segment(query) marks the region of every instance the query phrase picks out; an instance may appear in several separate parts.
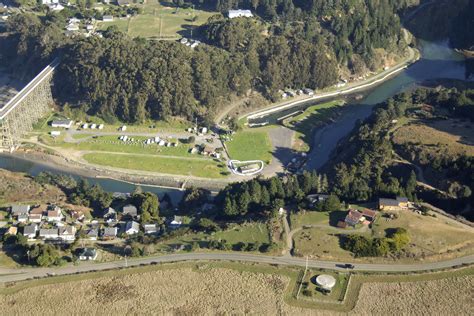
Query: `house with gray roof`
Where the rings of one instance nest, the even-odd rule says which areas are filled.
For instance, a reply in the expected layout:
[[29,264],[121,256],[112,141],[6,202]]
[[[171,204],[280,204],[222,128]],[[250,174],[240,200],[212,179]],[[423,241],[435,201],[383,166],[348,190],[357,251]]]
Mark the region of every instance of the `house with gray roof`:
[[12,216],[18,216],[22,214],[28,214],[30,209],[30,205],[12,205],[11,208],[11,212]]
[[105,239],[112,239],[116,237],[117,235],[118,230],[117,227],[105,227],[103,231],[102,237]]
[[29,239],[30,240],[32,240],[36,238],[36,233],[37,235],[38,228],[36,224],[33,224],[23,227],[23,235]]
[[39,236],[41,238],[45,240],[59,239],[57,238],[59,238],[58,229],[59,228],[56,228],[52,229],[40,229]]

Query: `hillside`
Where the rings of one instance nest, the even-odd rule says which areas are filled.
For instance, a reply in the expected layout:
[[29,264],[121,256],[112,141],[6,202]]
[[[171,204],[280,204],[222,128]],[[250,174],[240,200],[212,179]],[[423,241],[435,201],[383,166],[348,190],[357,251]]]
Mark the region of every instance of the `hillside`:
[[[221,11],[226,15],[228,9],[238,7],[252,9],[256,17],[228,19],[219,14],[211,16],[202,26],[193,25],[194,37],[206,42],[192,48],[174,41],[147,41],[142,38],[133,39],[115,27],[110,27],[99,36],[78,36],[66,37],[63,30],[69,17],[82,17],[86,22],[91,14],[100,14],[91,8],[79,8],[75,11],[50,12],[44,16],[35,11],[11,16],[7,24],[7,38],[2,41],[1,60],[8,60],[8,65],[18,73],[34,73],[58,55],[63,59],[54,79],[55,86],[54,95],[59,104],[76,108],[91,115],[98,115],[108,121],[143,122],[149,119],[158,120],[179,116],[192,120],[196,117],[206,121],[232,96],[243,96],[252,90],[260,92],[269,100],[276,101],[281,97],[280,89],[325,88],[344,80],[355,79],[393,64],[405,54],[407,45],[402,36],[399,13],[417,1],[342,0],[329,7],[327,1],[312,1],[280,0],[275,2],[261,1],[213,1],[205,3],[210,9]],[[130,6],[136,20],[141,16],[140,7]]]
[[374,196],[387,195],[404,195],[412,199],[420,198],[438,205],[449,212],[473,219],[474,215],[470,207],[473,200],[472,191],[474,187],[473,169],[474,165],[474,135],[471,129],[472,111],[474,104],[474,95],[471,89],[460,90],[443,88],[433,89],[420,88],[411,92],[401,94],[376,107],[370,117],[354,129],[351,134],[340,143],[332,155],[333,159],[325,166],[325,170],[330,173],[337,194],[351,200],[365,201]]

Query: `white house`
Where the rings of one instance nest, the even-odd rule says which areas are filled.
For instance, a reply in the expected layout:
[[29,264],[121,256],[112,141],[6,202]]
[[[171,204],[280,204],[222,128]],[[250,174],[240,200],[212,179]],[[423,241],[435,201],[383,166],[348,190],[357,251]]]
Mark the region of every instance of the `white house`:
[[244,10],[238,9],[236,10],[229,10],[228,15],[228,17],[232,19],[232,18],[245,17],[253,17],[253,15],[250,10]]
[[63,215],[60,208],[56,206],[54,210],[48,210],[47,215],[47,220],[50,222],[59,222],[63,219]]
[[49,4],[48,6],[51,11],[55,11],[57,12],[62,11],[65,7],[59,3],[55,3],[57,4]]
[[67,31],[79,31],[79,25],[74,23],[71,23],[67,25],[66,28]]
[[105,15],[102,17],[102,21],[105,22],[112,22],[113,20],[113,16],[109,15]]
[[175,226],[181,226],[182,224],[182,218],[183,220],[182,216],[177,216],[175,215],[173,219],[170,223],[170,225]]
[[157,225],[155,224],[144,224],[143,227],[146,235],[147,234],[153,234],[157,233],[158,229],[157,230]]
[[131,235],[136,234],[139,232],[139,223],[138,223],[134,221],[130,221],[126,223],[125,228],[125,232],[127,235]]

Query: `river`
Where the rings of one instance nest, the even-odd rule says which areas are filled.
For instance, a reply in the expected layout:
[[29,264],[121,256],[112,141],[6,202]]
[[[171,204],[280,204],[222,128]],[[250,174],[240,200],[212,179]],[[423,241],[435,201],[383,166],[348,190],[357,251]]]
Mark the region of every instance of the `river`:
[[[353,104],[348,105],[340,119],[322,129],[315,132],[313,145],[306,168],[310,169],[318,169],[326,163],[332,150],[336,147],[337,143],[353,129],[358,120],[362,120],[369,116],[374,105],[383,101],[401,91],[426,80],[446,78],[455,79],[465,79],[465,67],[464,58],[453,50],[449,48],[447,42],[432,43],[426,42],[420,42],[422,58],[417,62],[394,77],[373,89],[362,99]],[[42,171],[49,171],[59,173],[66,173],[62,170],[53,168],[39,163],[24,160],[11,156],[0,156],[0,167],[8,170],[27,173],[31,175],[35,175]],[[86,178],[91,184],[99,184],[106,190],[112,192],[133,192],[135,185],[116,180],[92,178]],[[181,191],[173,189],[168,189],[151,186],[142,185],[143,189],[161,195],[168,192],[174,201],[178,201],[182,195]],[[285,111],[270,114],[270,115],[259,120],[273,121],[277,118],[297,110],[293,108]],[[300,109],[315,104],[314,100],[298,107]],[[70,174],[76,177],[78,175]]]
[[350,110],[345,112],[337,121],[315,132],[313,139],[312,149],[307,163],[306,168],[310,170],[321,168],[327,161],[331,153],[335,148],[340,140],[351,132],[358,120],[363,120],[370,115],[374,106],[403,91],[427,80],[440,79],[457,79],[464,80],[466,75],[465,64],[464,57],[450,48],[447,41],[434,43],[432,42],[420,41],[421,59],[403,71],[397,76],[383,83],[372,90],[362,99],[353,104],[349,105]]

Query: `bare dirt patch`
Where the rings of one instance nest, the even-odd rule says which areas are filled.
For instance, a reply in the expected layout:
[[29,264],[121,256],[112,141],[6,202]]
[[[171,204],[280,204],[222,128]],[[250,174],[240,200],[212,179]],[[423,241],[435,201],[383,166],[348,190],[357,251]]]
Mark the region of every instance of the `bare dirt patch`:
[[429,281],[394,283],[367,283],[362,285],[357,304],[351,314],[358,315],[472,315],[474,304],[473,294],[474,284],[474,276],[470,275],[468,276]]

